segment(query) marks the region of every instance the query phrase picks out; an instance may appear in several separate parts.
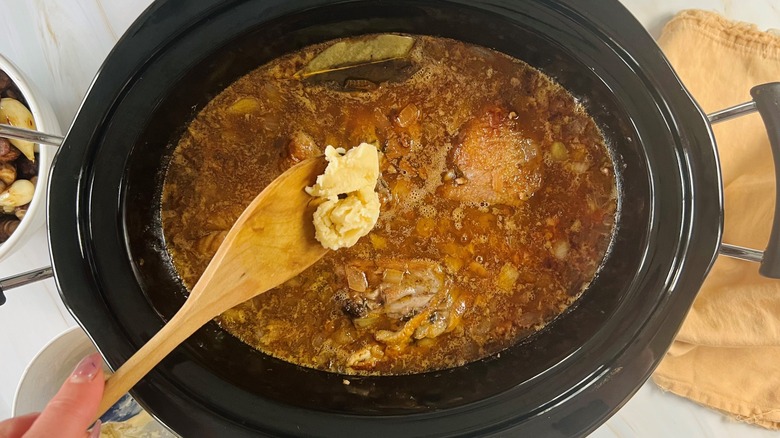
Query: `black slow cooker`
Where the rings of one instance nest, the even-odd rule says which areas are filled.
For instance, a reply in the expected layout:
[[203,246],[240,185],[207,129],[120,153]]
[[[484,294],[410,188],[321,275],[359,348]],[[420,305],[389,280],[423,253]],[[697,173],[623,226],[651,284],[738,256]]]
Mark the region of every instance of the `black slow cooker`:
[[[600,126],[615,156],[620,189],[619,214],[614,242],[596,278],[575,305],[540,332],[501,353],[458,368],[416,375],[381,377],[349,377],[303,368],[263,355],[209,323],[176,350],[135,387],[133,394],[158,420],[183,436],[426,436],[574,436],[589,433],[623,405],[650,375],[673,340],[722,243],[722,188],[717,154],[709,120],[689,95],[650,36],[618,1],[538,0],[163,0],[155,2],[129,29],[104,62],[54,162],[50,183],[48,220],[53,267],[62,298],[112,367],[118,367],[155,334],[182,304],[187,294],[166,253],[160,225],[160,193],[164,171],[177,140],[195,114],[225,87],[249,71],[281,55],[324,40],[367,33],[398,32],[443,36],[493,48],[525,61],[555,79],[579,99]],[[766,118],[779,118],[780,83],[753,90]],[[778,233],[763,258],[762,272],[777,277]],[[770,131],[775,148],[780,147],[780,129],[776,120]],[[718,119],[755,107],[755,103],[721,114]],[[760,258],[761,254],[728,247],[734,253]]]

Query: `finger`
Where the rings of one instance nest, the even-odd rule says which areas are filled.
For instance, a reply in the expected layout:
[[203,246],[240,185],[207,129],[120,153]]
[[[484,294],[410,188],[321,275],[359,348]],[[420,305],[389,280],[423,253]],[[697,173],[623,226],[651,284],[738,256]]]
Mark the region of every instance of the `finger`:
[[0,437],[5,438],[20,438],[30,427],[39,415],[38,413],[32,413],[26,415],[13,418],[0,422]]
[[73,438],[83,438],[95,415],[103,393],[104,382],[101,356],[96,353],[83,359],[57,393],[30,428],[24,438],[46,438],[50,437]]

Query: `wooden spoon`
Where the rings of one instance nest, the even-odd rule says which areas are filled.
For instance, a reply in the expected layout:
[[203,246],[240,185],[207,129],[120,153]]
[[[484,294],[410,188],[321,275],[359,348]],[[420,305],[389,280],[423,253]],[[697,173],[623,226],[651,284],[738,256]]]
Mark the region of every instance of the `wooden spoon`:
[[181,308],[168,323],[108,379],[98,413],[98,417],[104,413],[177,346],[203,325],[225,311],[294,277],[316,262],[328,251],[314,238],[313,213],[316,207],[312,202],[314,198],[305,193],[304,187],[313,185],[317,176],[324,171],[326,163],[323,157],[303,161],[285,172],[264,189],[240,215]]

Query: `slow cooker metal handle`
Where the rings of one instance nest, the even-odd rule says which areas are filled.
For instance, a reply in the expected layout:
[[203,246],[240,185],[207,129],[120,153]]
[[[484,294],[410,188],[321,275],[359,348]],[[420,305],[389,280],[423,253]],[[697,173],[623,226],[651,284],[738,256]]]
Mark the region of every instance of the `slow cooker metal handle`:
[[760,263],[759,273],[766,277],[780,279],[780,81],[756,86],[751,89],[751,94],[753,101],[745,103],[708,115],[709,121],[714,124],[757,111],[759,112],[764,122],[769,138],[773,156],[776,178],[776,200],[773,224],[766,251],[762,251],[721,243],[720,253],[727,256]]
[[49,278],[53,276],[53,271],[51,267],[46,267],[30,271],[10,277],[0,279],[0,305],[5,304],[6,298],[3,292],[6,290],[22,286],[45,279]]

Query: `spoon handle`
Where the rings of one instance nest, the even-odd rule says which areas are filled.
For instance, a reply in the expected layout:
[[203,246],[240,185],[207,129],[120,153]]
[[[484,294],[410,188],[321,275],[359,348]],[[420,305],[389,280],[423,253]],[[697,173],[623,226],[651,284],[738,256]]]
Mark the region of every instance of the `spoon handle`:
[[21,140],[58,147],[62,145],[64,138],[62,137],[37,131],[20,128],[5,124],[0,124],[0,137],[4,137]]
[[322,258],[329,251],[316,241],[312,218],[315,206],[303,188],[314,183],[316,176],[324,171],[327,162],[321,157],[315,157],[297,164],[270,183],[250,204],[238,218],[201,276],[190,292],[188,299],[169,322],[129,359],[107,380],[98,413],[102,415],[176,347],[204,324],[232,307],[269,290],[296,276]]
[[100,403],[96,420],[101,416],[174,349],[214,316],[203,312],[194,312],[189,309],[192,300],[187,300],[183,306],[166,325],[133,355],[111,376],[106,380],[103,396]]

